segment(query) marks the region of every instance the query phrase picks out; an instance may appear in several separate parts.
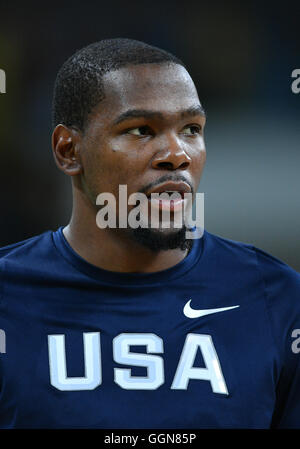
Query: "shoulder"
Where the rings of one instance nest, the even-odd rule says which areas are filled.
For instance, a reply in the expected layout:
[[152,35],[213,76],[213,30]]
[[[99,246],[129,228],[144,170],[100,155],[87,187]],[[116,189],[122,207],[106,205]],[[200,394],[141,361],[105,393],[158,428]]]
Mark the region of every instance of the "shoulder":
[[258,248],[254,248],[257,259],[258,267],[265,282],[265,285],[269,296],[273,296],[275,291],[279,290],[286,296],[295,293],[297,296],[297,300],[300,304],[300,274],[290,266],[281,260]]
[[210,251],[216,251],[220,252],[224,256],[230,256],[234,255],[247,256],[253,257],[255,249],[253,245],[239,241],[226,238],[220,236],[216,234],[211,233],[205,230],[204,236],[207,247]]
[[276,281],[277,286],[283,282],[292,282],[296,288],[300,288],[300,274],[286,263],[252,244],[228,239],[205,231],[207,249],[225,259],[237,259],[239,264],[242,261],[248,262],[254,264],[258,270],[265,283],[269,285],[271,283]]
[[214,262],[210,261],[211,267],[216,266],[217,270],[225,274],[231,285],[239,285],[244,284],[244,295],[251,290],[257,292],[259,297],[264,298],[266,309],[270,323],[279,345],[284,342],[290,342],[293,329],[300,328],[300,274],[286,263],[263,250],[253,245],[223,238],[206,232],[206,243],[207,249],[210,249],[210,260],[217,260]]
[[209,271],[216,273],[224,278],[230,278],[237,277],[241,282],[252,279],[257,278],[258,273],[256,248],[250,244],[225,238],[215,234],[205,231],[203,238],[203,253],[205,256],[205,266],[209,267]]
[[25,239],[21,241],[4,246],[0,248],[0,265],[2,260],[11,260],[14,258],[18,258],[23,256],[27,256],[33,251],[38,249],[42,246],[46,245],[50,241],[52,232],[54,231],[49,230],[38,235]]
[[12,244],[4,246],[0,248],[0,296],[3,289],[3,283],[9,279],[13,282],[19,275],[24,276],[29,274],[35,270],[40,270],[46,259],[49,259],[50,250],[53,246],[52,239],[52,231],[48,230],[40,234]]
[[6,298],[8,292],[12,288],[18,289],[18,286],[31,283],[42,277],[44,278],[51,264],[55,266],[55,248],[53,243],[52,230],[48,230],[42,233],[15,243],[4,246],[0,248],[0,306],[4,308],[4,297]]

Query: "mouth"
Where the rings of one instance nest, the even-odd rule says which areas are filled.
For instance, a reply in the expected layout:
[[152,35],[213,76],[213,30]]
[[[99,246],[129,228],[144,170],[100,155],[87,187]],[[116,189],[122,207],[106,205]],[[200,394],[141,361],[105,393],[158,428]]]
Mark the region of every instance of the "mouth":
[[184,193],[191,193],[191,189],[189,185],[185,182],[168,182],[160,184],[153,189],[146,192],[146,196],[149,198],[153,193],[170,193],[168,194],[176,193],[180,194],[181,197],[184,198]]
[[183,210],[186,200],[184,197],[184,193],[191,193],[191,188],[187,183],[183,182],[169,182],[165,183],[162,183],[146,193],[148,200],[155,209],[166,210],[171,212],[175,212]]

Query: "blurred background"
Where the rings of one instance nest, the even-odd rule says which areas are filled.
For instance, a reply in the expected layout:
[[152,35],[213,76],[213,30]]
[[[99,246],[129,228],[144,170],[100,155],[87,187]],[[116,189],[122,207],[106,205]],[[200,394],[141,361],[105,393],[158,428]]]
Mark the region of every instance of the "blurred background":
[[200,99],[208,114],[205,136],[207,152],[207,163],[199,191],[205,193],[205,226],[207,230],[224,237],[254,244],[284,261],[300,272],[300,94],[294,94],[291,89],[293,69],[300,68],[300,3],[287,1],[278,3],[258,1],[247,2],[219,1],[125,1],[120,0],[72,2],[17,2],[0,0],[0,68],[6,71],[6,94],[0,94],[0,188],[0,246],[15,242],[68,223],[71,212],[71,181],[57,169],[51,153],[51,113],[52,91],[56,74],[62,63],[76,50],[90,43],[104,38],[125,37],[141,40],[173,52],[186,63],[196,84]]

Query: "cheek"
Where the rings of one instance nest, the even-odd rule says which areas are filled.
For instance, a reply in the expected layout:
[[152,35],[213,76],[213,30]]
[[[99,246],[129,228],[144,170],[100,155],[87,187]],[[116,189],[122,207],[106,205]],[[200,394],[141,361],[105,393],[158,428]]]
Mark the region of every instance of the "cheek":
[[83,183],[93,195],[95,197],[102,192],[111,192],[110,184],[114,175],[114,171],[108,170],[108,163],[105,152],[106,151],[102,151],[102,148],[98,148],[91,143],[82,153],[83,176],[82,177]]
[[206,160],[206,151],[204,146],[201,150],[199,148],[192,153],[194,154],[191,154],[192,162],[192,173],[195,180],[195,183],[198,185],[200,181],[201,175],[202,175]]
[[199,157],[199,163],[201,166],[203,170],[206,160],[206,152],[205,148],[201,150]]
[[147,166],[148,161],[146,148],[137,142],[130,142],[122,136],[116,138],[111,141],[109,147],[109,170],[113,170],[117,174],[117,178],[120,184],[134,182],[137,177],[141,175]]
[[199,138],[199,143],[197,146],[197,156],[198,164],[203,168],[204,165],[206,160],[206,151],[204,139],[201,135]]
[[96,195],[102,192],[108,192],[113,193],[117,198],[119,190],[119,185],[127,185],[130,192],[131,187],[140,176],[143,169],[141,162],[141,160],[136,151],[132,150],[128,152],[117,150],[116,147],[110,146],[102,149],[85,158],[84,163],[85,181],[91,191]]
[[205,147],[200,153],[198,157],[198,164],[200,175],[201,176],[203,170],[206,162],[206,152]]

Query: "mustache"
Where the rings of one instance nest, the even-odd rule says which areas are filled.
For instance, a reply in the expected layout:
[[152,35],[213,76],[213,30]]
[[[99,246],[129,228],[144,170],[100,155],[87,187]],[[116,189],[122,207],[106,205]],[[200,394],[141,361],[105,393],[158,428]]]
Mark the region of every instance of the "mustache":
[[186,183],[190,186],[191,190],[191,193],[194,194],[194,190],[192,185],[191,182],[182,175],[176,174],[172,175],[168,174],[161,177],[151,183],[150,183],[144,187],[140,190],[138,191],[141,193],[145,193],[149,190],[156,187],[158,185],[168,181],[173,182],[178,182],[182,181]]

